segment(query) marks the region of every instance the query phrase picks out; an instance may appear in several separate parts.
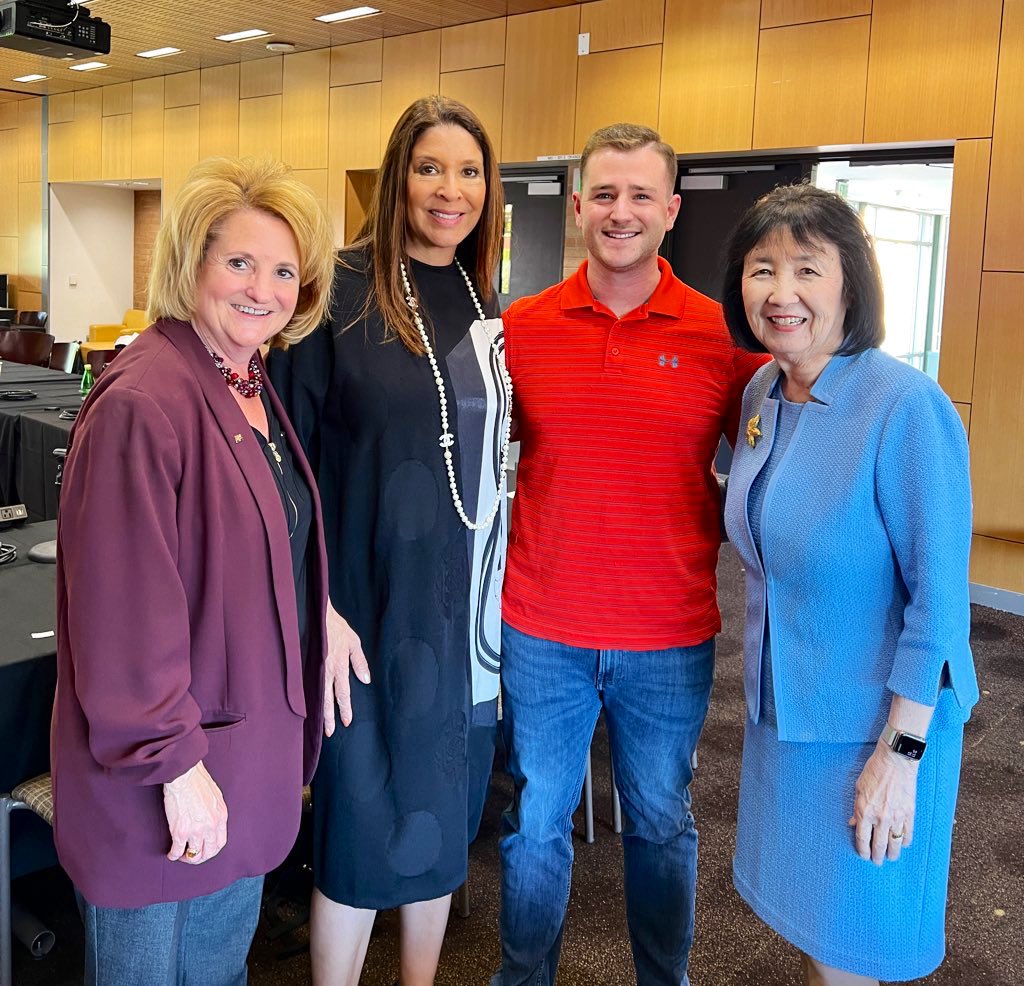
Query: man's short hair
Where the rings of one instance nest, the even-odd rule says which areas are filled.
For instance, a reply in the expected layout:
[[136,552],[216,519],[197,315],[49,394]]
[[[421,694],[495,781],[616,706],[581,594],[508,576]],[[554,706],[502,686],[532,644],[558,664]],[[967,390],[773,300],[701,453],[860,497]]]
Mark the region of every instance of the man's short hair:
[[660,134],[651,128],[642,125],[626,123],[617,123],[602,128],[591,134],[580,157],[581,179],[585,171],[588,160],[597,151],[608,149],[628,152],[650,147],[664,158],[669,179],[670,194],[674,193],[678,171],[678,163],[675,151],[670,145],[662,140]]

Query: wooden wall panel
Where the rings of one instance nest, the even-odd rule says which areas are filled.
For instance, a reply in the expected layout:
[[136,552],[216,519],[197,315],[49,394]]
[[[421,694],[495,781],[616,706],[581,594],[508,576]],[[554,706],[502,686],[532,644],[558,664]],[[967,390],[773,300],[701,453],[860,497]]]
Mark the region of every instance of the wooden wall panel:
[[16,283],[20,291],[41,292],[42,243],[42,184],[37,181],[18,183],[18,274]]
[[52,123],[48,129],[48,136],[47,161],[48,173],[47,178],[49,182],[69,182],[74,181],[75,124],[72,122]]
[[769,28],[862,15],[870,15],[872,11],[872,0],[762,0],[761,13],[761,28]]
[[381,81],[383,60],[383,39],[374,39],[366,41],[337,46],[331,49],[331,72],[330,83],[331,87]]
[[240,63],[239,95],[241,99],[252,98],[271,95],[280,95],[283,91],[283,56],[274,56]]
[[40,182],[42,178],[41,157],[42,129],[42,99],[31,99],[18,101],[18,176],[20,182]]
[[358,236],[368,210],[376,183],[376,172],[349,172],[345,174],[346,216],[344,231],[344,243],[350,243]]
[[580,19],[580,33],[590,33],[590,53],[622,48],[660,45],[663,41],[665,0],[597,0],[582,5]]
[[[18,240],[17,235],[8,236],[3,234],[0,238],[0,271],[4,271],[12,278],[16,277],[18,270]],[[16,215],[15,210],[5,210],[5,214],[9,214],[15,218],[15,229],[16,227]]]
[[200,70],[195,70],[188,72],[176,74],[165,77],[165,108],[171,108],[194,105],[198,105],[200,100]]
[[1019,427],[1024,403],[1024,332],[1020,332],[1020,314],[1024,309],[1024,273],[987,273],[983,274],[979,324],[985,328],[978,337],[971,422],[972,481],[974,500],[974,532],[1005,540],[1024,541],[1024,428]]
[[871,17],[857,17],[769,29],[761,32],[758,60],[753,137],[753,148],[859,143],[863,134],[865,95]]
[[1017,593],[1024,593],[1024,544],[975,535],[972,539],[970,566],[970,581],[979,584],[998,588]]
[[379,132],[380,128],[381,82],[359,85],[332,88],[330,94],[328,209],[335,229],[336,243],[344,242],[346,199],[346,171],[377,168],[380,162]]
[[384,148],[395,124],[408,105],[417,99],[438,92],[440,67],[440,29],[397,37],[385,38],[383,46],[383,68],[381,96],[380,147]]
[[102,138],[101,179],[106,180],[126,180],[131,178],[132,149],[132,115],[129,113],[116,116],[105,116],[102,120]]
[[759,30],[760,0],[734,0],[726,5],[716,0],[666,0],[660,106],[660,130],[663,138],[679,152],[745,150],[751,148]]
[[282,119],[282,143],[283,155],[289,165],[298,169],[322,169],[328,166],[328,142],[330,87],[330,49],[320,49],[287,56],[284,60]]
[[0,207],[0,238],[17,238],[18,220],[14,190],[18,183],[18,147],[13,131],[0,131],[0,188],[6,191]]
[[44,310],[41,292],[16,288],[17,296],[17,303],[16,307],[21,310]]
[[575,106],[571,95],[576,91],[577,67],[577,36],[579,32],[580,7],[571,6],[508,17],[507,25],[506,58],[501,159],[508,162],[529,161],[541,155],[570,153],[574,142]]
[[957,142],[954,155],[953,183],[943,307],[938,380],[951,400],[969,404],[972,400],[980,297],[991,140],[965,140]]
[[986,269],[1024,271],[1024,196],[1021,189],[1021,163],[1024,159],[1024,0],[1005,0],[992,151],[991,175],[984,261]]
[[48,99],[47,116],[48,124],[69,123],[74,121],[75,115],[75,96],[73,92],[50,95]]
[[[627,121],[657,128],[660,86],[661,44],[643,47],[604,51],[579,58],[576,97],[575,133],[573,149],[578,153],[582,150],[590,134],[600,127],[617,122]],[[630,80],[628,85],[621,84],[624,79]]]
[[969,437],[970,432],[971,404],[953,402],[953,405],[961,419],[966,433]]
[[218,155],[236,155],[238,150],[239,88],[239,67],[237,63],[202,70],[200,80],[199,149],[200,158]]
[[380,161],[379,141],[381,104],[381,83],[368,83],[363,85],[332,88],[330,95],[329,145],[330,151],[329,166],[332,176],[336,171],[370,169],[378,168]]
[[495,66],[445,73],[440,76],[440,93],[464,103],[476,113],[483,125],[497,154],[501,146],[503,107],[504,66]]
[[446,73],[491,66],[503,65],[505,60],[506,32],[505,17],[441,29],[440,73]]
[[293,175],[312,189],[320,202],[326,209],[328,205],[329,177],[327,169],[297,169],[293,171]]
[[0,102],[0,130],[16,129],[18,125],[18,102],[14,101],[8,102]]
[[261,97],[240,100],[239,106],[239,123],[238,154],[242,156],[282,158],[282,95],[269,95]]
[[165,123],[164,160],[162,192],[162,208],[165,215],[177,191],[191,167],[198,162],[200,153],[200,108],[197,104],[173,108],[165,111]]
[[102,92],[98,89],[76,91],[75,98],[74,181],[87,181],[100,180],[102,173]]
[[131,81],[119,84],[109,85],[102,88],[103,97],[103,116],[125,115],[132,112],[133,91]]
[[1002,0],[878,0],[874,0],[867,96],[865,142],[929,140],[991,136]]
[[163,155],[165,86],[163,77],[156,77],[133,82],[132,139],[132,164],[131,177],[138,179],[155,179],[161,176],[163,165]]

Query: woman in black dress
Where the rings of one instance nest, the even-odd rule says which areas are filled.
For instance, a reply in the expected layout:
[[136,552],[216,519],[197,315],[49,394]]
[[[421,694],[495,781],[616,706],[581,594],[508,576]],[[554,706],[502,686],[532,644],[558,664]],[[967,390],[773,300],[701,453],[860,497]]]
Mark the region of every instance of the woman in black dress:
[[[401,907],[401,986],[429,985],[434,979],[452,893],[467,877],[467,847],[479,824],[493,755],[506,523],[504,473],[509,443],[511,386],[504,362],[501,323],[492,282],[502,239],[503,201],[496,157],[478,118],[461,103],[431,96],[409,106],[390,137],[365,225],[355,243],[342,251],[330,321],[289,351],[272,353],[270,367],[318,478],[323,504],[333,606],[347,622],[348,656],[329,664],[324,749],[314,783],[314,890],[311,945],[315,983],[357,986],[376,910]],[[334,701],[345,729],[334,731]]]

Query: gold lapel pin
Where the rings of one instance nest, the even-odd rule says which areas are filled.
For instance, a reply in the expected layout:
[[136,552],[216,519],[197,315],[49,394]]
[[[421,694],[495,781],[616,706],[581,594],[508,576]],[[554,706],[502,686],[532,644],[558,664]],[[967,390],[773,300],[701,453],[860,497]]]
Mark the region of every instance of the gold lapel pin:
[[746,439],[750,447],[754,448],[757,440],[762,434],[759,428],[760,418],[760,414],[756,414],[747,422],[746,433]]
[[[243,439],[243,435],[239,433],[234,435],[234,443],[238,444],[242,443]],[[749,434],[749,427],[748,429],[748,436]]]

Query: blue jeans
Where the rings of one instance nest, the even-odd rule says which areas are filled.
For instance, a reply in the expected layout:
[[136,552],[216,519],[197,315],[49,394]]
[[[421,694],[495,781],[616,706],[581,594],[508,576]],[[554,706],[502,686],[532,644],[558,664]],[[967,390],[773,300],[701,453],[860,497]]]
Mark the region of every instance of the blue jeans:
[[600,710],[604,707],[616,779],[624,814],[623,838],[626,911],[638,986],[688,986],[687,966],[694,926],[697,834],[690,806],[691,757],[704,723],[714,674],[714,638],[696,646],[649,651],[600,650],[569,646],[532,637],[504,624],[502,640],[502,729],[515,798],[504,816],[500,851],[502,863],[502,966],[492,986],[551,986],[555,978],[570,887],[573,854],[571,817],[580,800],[587,753]]
[[220,891],[187,900],[128,909],[95,907],[76,892],[85,928],[85,986],[244,986],[247,981],[246,960],[259,918],[264,877],[241,878]]

